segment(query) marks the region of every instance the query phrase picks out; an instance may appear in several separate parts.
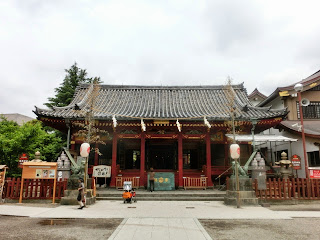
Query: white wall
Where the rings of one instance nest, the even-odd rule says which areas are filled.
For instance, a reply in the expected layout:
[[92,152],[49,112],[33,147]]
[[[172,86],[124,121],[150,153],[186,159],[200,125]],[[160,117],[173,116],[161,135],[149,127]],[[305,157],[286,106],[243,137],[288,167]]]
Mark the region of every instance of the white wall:
[[[277,142],[275,147],[275,143],[271,143],[272,153],[272,158],[273,162],[275,161],[274,157],[276,151],[287,150],[288,150],[289,155],[288,156],[289,160],[291,156],[295,154],[299,155],[301,158],[301,170],[298,170],[298,177],[300,178],[304,178],[306,177],[305,172],[305,162],[304,158],[303,149],[302,138],[300,134],[295,134],[284,130],[280,132],[278,129],[271,128],[271,129],[264,131],[263,134],[270,134],[281,135],[290,138],[298,139],[298,141],[296,142],[292,142],[291,145],[291,151],[290,148],[290,143],[282,142]],[[307,137],[306,138],[306,152],[317,151],[319,151],[319,147],[314,145],[314,144],[318,139]],[[260,145],[261,148],[266,147],[268,148],[269,152],[268,160],[271,160],[270,142],[266,144]],[[278,161],[280,160],[279,158]]]

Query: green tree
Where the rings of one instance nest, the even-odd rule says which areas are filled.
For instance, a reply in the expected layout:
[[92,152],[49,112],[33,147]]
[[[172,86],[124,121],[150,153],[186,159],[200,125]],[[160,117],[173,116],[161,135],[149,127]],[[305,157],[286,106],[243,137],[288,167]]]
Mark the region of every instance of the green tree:
[[[70,104],[74,95],[76,89],[79,85],[93,83],[91,82],[101,83],[100,77],[88,78],[87,75],[87,71],[78,67],[76,61],[69,69],[65,69],[66,75],[63,81],[58,88],[55,88],[55,93],[56,93],[55,97],[49,97],[48,100],[50,102],[43,104],[50,108],[57,107],[61,107],[66,106]],[[67,139],[67,135],[66,134],[52,128],[47,127],[47,130],[54,131],[58,137],[62,138],[66,146]]]
[[55,93],[56,93],[55,97],[49,97],[48,100],[50,102],[43,104],[50,108],[55,107],[61,107],[69,105],[72,100],[73,96],[74,96],[75,90],[80,84],[89,83],[96,81],[101,82],[99,77],[89,78],[87,76],[87,71],[78,67],[76,62],[69,68],[71,69],[65,69],[66,75],[63,81],[60,86],[61,87],[55,88]]
[[54,161],[61,149],[62,145],[61,138],[57,137],[55,132],[49,132],[45,131],[43,126],[41,122],[37,120],[30,121],[20,126],[16,123],[2,118],[2,121],[0,123],[0,164],[4,164],[9,167],[8,176],[15,176],[20,175],[21,171],[18,167],[18,160],[19,156],[23,153],[27,153],[29,155],[29,159],[33,159],[35,151],[40,151],[41,155],[41,159],[47,161]]

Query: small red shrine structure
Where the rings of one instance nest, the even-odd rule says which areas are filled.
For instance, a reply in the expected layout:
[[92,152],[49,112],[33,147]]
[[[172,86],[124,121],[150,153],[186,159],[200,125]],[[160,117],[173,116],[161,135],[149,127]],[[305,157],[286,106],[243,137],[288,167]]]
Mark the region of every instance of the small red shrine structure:
[[[157,171],[174,173],[176,187],[183,187],[183,179],[189,177],[208,177],[208,187],[213,185],[212,178],[222,173],[230,167],[229,152],[229,141],[225,135],[232,132],[229,97],[225,86],[129,86],[101,85],[98,94],[94,100],[93,116],[95,120],[95,126],[110,133],[99,137],[107,144],[93,147],[98,147],[102,155],[90,153],[89,165],[111,165],[111,186],[115,186],[117,176],[130,177],[140,177],[139,186],[147,186],[147,171],[152,167]],[[243,84],[231,86],[235,99],[233,108],[235,113],[235,129],[238,134],[249,134],[252,127],[252,119],[259,120],[254,129],[257,133],[276,125],[287,115],[287,109],[273,110],[268,107],[254,107],[250,102]],[[35,113],[44,124],[65,132],[70,131],[71,135],[79,130],[75,123],[84,121],[84,111],[90,107],[90,94],[94,85],[81,85],[77,89],[72,101],[67,107],[55,107],[51,110],[36,108]],[[239,143],[241,147],[241,161],[246,161],[251,153],[251,145]],[[83,139],[71,137],[71,150],[79,151]]]

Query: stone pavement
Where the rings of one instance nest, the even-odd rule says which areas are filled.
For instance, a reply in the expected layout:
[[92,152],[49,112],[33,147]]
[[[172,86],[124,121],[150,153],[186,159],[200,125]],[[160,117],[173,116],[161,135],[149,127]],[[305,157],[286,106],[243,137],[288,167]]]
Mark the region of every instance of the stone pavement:
[[274,211],[260,206],[250,207],[243,207],[239,209],[233,206],[225,206],[223,202],[179,201],[142,201],[130,204],[125,204],[121,201],[98,201],[97,203],[79,211],[76,206],[57,205],[54,207],[32,207],[27,204],[0,204],[0,215],[27,216],[34,218],[47,218],[51,219],[56,218],[124,218],[122,223],[109,239],[211,239],[205,231],[197,219],[291,219],[294,217],[311,217],[320,218],[320,211]]
[[123,221],[113,234],[110,236],[109,240],[113,240],[140,239],[140,240],[147,239],[159,240],[168,239],[181,239],[186,240],[190,239],[201,240],[207,240],[211,239],[211,238],[196,218],[127,218],[123,220]]

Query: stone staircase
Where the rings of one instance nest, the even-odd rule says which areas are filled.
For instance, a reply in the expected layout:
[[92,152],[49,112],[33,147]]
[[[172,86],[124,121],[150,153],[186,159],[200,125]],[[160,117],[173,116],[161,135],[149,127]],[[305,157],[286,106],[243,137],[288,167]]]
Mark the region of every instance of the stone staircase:
[[[209,189],[205,190],[187,190],[165,191],[159,191],[149,192],[144,190],[136,189],[136,197],[137,201],[223,201],[226,195],[226,191],[221,191]],[[106,189],[102,190],[97,190],[96,199],[97,201],[102,200],[109,200],[122,201],[122,195],[123,191],[119,190]]]

